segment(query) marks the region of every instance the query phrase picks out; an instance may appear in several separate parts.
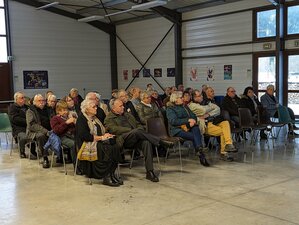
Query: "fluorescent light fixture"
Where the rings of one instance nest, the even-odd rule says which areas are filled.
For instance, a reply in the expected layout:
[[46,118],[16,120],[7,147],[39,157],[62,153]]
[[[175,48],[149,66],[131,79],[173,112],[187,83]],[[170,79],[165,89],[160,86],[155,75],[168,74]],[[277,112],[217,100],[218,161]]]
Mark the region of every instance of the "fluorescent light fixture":
[[159,0],[155,0],[157,1],[153,1],[141,4],[135,5],[130,8],[133,10],[142,10],[151,8],[164,5],[168,3],[165,1]]
[[36,8],[36,10],[40,10],[48,8],[59,4],[59,2],[53,2],[48,4],[47,4],[43,6]]
[[79,22],[88,22],[104,19],[104,17],[103,16],[93,15],[95,16],[91,16],[83,18],[76,20]]
[[115,16],[116,15],[124,13],[131,11],[133,10],[131,9],[127,9],[129,10],[125,10],[113,13],[105,15],[105,17]]
[[107,7],[108,7],[120,4],[125,3],[129,0],[112,0],[112,1],[104,3],[104,6]]

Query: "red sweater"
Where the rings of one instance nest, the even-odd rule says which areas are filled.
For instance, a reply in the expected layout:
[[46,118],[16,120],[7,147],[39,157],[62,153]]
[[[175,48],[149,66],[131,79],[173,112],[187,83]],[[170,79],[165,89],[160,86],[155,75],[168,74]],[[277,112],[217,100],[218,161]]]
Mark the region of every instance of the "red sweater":
[[62,117],[59,115],[54,115],[56,116],[52,117],[50,121],[51,127],[54,133],[58,135],[58,136],[62,136],[68,134],[74,134],[75,129],[75,125],[73,123],[69,124],[66,124],[66,119]]

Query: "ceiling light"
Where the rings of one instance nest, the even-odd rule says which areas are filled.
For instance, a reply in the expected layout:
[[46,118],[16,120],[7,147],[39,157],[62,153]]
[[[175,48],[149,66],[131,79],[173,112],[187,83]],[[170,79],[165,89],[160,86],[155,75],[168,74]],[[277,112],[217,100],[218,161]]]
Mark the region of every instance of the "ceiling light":
[[37,8],[35,9],[40,10],[45,9],[59,4],[59,2],[54,2],[47,4]]
[[130,8],[133,10],[142,10],[151,8],[164,5],[168,3],[165,1],[159,0],[155,0],[157,1],[153,1],[141,4],[135,5]]
[[99,16],[95,15],[93,16],[91,16],[83,18],[76,20],[79,22],[88,22],[104,19],[104,17],[103,16]]

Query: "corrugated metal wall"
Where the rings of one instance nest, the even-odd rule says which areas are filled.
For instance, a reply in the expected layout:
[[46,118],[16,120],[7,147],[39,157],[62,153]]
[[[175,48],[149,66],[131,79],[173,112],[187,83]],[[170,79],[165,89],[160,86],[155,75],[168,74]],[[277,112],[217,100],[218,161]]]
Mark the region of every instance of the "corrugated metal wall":
[[[266,1],[253,0],[251,1],[244,1],[222,5],[214,7],[197,10],[183,14],[183,20],[187,20],[197,18],[203,18],[203,19],[187,21],[183,23],[183,41],[182,46],[187,49],[182,52],[185,58],[183,62],[184,80],[185,86],[189,86],[200,89],[202,84],[206,83],[215,88],[216,95],[224,95],[228,86],[234,86],[238,93],[242,93],[245,87],[252,84],[252,52],[257,51],[264,51],[261,44],[243,44],[231,46],[213,47],[213,45],[233,44],[252,41],[252,11],[247,11],[215,17],[212,16],[221,13],[235,12],[240,10],[249,9],[260,6],[269,5],[270,3]],[[224,80],[224,65],[232,65],[232,80]],[[191,78],[191,68],[195,68],[197,72],[197,81]],[[208,74],[209,70],[213,70],[213,78],[208,78]],[[220,55],[237,54],[230,56],[222,56]],[[197,47],[208,47],[206,48],[193,49]]]
[[[145,62],[155,48],[173,24],[164,18],[158,18],[117,26],[117,32],[120,37],[134,54],[136,55],[141,62]],[[173,77],[167,77],[167,68],[174,67],[175,62],[174,51],[174,33],[173,28],[162,44],[151,58],[145,67],[151,70],[153,76],[155,68],[162,68],[162,77],[157,77],[158,82],[164,87],[173,86],[175,82]],[[141,68],[140,64],[133,57],[120,41],[117,41],[118,61],[118,76],[119,88],[126,88],[132,79],[132,70]],[[160,92],[162,91],[152,78],[143,77],[142,70],[138,79],[137,77],[132,84],[132,86],[137,86],[143,89],[145,89],[147,83],[152,83],[154,87]],[[124,80],[123,71],[128,69],[128,80]]]
[[97,90],[106,98],[110,97],[111,90],[110,57],[110,52],[109,35],[87,24],[80,23],[75,20],[45,11],[38,11],[31,7],[13,1],[9,1],[12,44],[12,52],[15,59],[13,63],[14,87],[16,91],[24,91],[28,96],[32,96],[37,93],[45,93],[47,90],[23,90],[23,70],[47,70],[49,75],[49,89],[53,91],[59,97],[65,96],[72,87],[76,87],[83,96],[85,87],[86,91]]

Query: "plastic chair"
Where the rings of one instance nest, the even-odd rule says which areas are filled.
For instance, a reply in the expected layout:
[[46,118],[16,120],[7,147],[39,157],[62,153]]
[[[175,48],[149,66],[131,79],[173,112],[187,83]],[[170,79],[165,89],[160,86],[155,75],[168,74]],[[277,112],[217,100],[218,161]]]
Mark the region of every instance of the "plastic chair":
[[[67,148],[63,146],[61,146],[62,156],[63,163],[65,175],[67,175],[67,171],[64,155],[65,155],[64,150],[65,149]],[[52,150],[51,161],[50,169],[51,168],[52,170],[54,158],[55,153],[56,152]]]
[[[5,133],[6,138],[6,142],[8,145],[8,133],[11,133],[12,134],[12,128],[9,118],[8,114],[6,113],[0,113],[0,133]],[[13,135],[12,135],[11,148],[13,147]],[[0,140],[0,146],[1,144],[1,138]]]
[[[146,121],[147,132],[149,133],[159,137],[161,139],[172,143],[173,145],[178,144],[178,147],[180,159],[181,169],[182,167],[182,160],[181,151],[180,142],[182,139],[178,137],[172,137],[168,135],[164,121],[162,118],[151,118]],[[160,166],[160,164],[157,147],[156,148],[156,152],[159,166]],[[169,152],[169,148],[167,148],[167,150],[165,160],[165,162]],[[175,148],[173,148],[173,149],[175,153]]]
[[229,112],[226,110],[221,110],[221,114],[225,120],[229,121],[230,123],[231,133],[235,142],[238,142],[240,140],[240,136],[243,131],[241,128],[236,128],[232,122],[230,118]]

